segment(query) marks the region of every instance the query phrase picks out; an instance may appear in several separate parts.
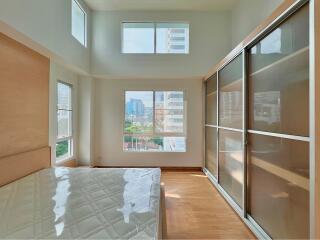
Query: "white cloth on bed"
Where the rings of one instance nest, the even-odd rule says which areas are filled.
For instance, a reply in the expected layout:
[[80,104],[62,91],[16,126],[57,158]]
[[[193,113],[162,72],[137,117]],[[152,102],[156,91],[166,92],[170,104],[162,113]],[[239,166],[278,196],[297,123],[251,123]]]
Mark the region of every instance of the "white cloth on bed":
[[0,188],[0,239],[10,238],[31,239],[35,238],[46,239],[63,238],[72,239],[76,238],[111,239],[157,239],[159,233],[160,203],[160,169],[111,169],[69,168],[54,168],[42,170]]

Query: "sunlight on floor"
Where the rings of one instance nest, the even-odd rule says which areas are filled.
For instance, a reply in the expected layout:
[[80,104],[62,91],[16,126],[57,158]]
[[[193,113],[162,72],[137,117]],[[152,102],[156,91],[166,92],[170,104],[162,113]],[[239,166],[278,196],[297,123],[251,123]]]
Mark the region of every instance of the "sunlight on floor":
[[165,193],[165,197],[168,198],[166,197],[170,198],[174,198],[179,199],[182,197],[178,194],[170,193]]
[[194,174],[189,175],[193,177],[207,178],[207,176],[206,175]]

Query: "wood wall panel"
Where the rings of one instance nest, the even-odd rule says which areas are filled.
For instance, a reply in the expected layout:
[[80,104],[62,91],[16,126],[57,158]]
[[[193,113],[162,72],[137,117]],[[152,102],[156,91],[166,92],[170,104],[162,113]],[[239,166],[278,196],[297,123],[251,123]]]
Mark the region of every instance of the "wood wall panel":
[[0,127],[0,158],[7,156],[48,146],[49,98],[49,59],[26,47],[1,33],[0,34]]
[[50,147],[46,147],[38,149],[31,151],[25,152],[2,158],[0,158],[0,187],[6,184],[28,175],[39,170],[51,167],[50,166]]
[[0,186],[4,185],[41,169],[50,167],[50,147],[48,146],[49,138],[49,70],[50,68],[49,59],[30,49],[1,33],[0,34]]

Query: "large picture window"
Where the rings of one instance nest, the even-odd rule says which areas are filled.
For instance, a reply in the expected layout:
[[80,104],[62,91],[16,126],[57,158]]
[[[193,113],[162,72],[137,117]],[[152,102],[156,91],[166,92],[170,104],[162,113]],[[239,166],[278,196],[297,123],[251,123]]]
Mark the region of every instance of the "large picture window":
[[173,23],[175,22],[167,23],[141,22],[124,22],[122,25],[122,52],[125,53],[148,54],[189,54],[189,24],[185,23]]
[[185,108],[184,93],[181,91],[125,91],[125,114],[124,135],[124,139],[123,143],[124,151],[143,152],[186,152],[186,139]]
[[73,119],[72,96],[72,86],[69,84],[58,82],[57,85],[57,130],[56,153],[56,160],[59,161],[65,160],[71,158],[73,155]]

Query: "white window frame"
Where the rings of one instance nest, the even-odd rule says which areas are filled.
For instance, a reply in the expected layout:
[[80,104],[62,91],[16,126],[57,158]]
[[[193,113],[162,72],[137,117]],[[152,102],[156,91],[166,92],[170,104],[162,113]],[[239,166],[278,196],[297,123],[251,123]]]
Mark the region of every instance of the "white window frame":
[[[74,92],[73,94],[74,89],[72,84],[59,80],[58,80],[56,84],[57,94],[56,93],[57,98],[56,105],[56,144],[66,141],[70,142],[69,143],[69,153],[67,157],[65,158],[58,158],[56,157],[56,153],[57,149],[55,147],[55,162],[58,163],[64,162],[70,160],[74,158]],[[71,112],[71,119],[69,119],[71,128],[71,135],[67,137],[59,138],[58,137],[58,110],[68,111]],[[58,84],[62,84],[67,86],[70,87],[71,97],[71,110],[69,109],[59,109],[58,106]]]
[[[122,54],[137,55],[189,55],[190,53],[190,23],[186,21],[140,21],[122,21],[121,24],[121,52]],[[158,53],[157,50],[157,24],[164,24],[162,23],[166,23],[171,24],[169,23],[176,24],[187,24],[188,26],[188,51],[185,53]],[[153,53],[128,53],[124,52],[124,27],[122,26],[127,23],[142,23],[153,24],[154,32],[154,49]]]
[[[187,107],[186,94],[184,90],[124,90],[124,103],[123,120],[122,133],[123,137],[122,138],[122,144],[123,152],[130,153],[186,153],[188,149],[187,138]],[[126,108],[126,92],[153,92],[153,119],[152,123],[153,123],[152,133],[133,134],[129,134],[125,133]],[[155,98],[156,92],[183,92],[183,132],[158,132],[156,131],[155,122],[155,105],[156,103]],[[148,137],[152,138],[161,137],[184,137],[185,139],[185,150],[183,151],[135,151],[125,150],[124,145],[124,138],[128,136],[131,137]]]
[[[86,12],[78,0],[71,0],[71,34],[79,43],[85,47],[87,47],[87,14]],[[82,42],[73,35],[73,30],[72,32],[73,24],[73,19],[72,15],[73,7],[73,3],[75,3],[83,13],[84,15],[84,31],[83,42]]]

